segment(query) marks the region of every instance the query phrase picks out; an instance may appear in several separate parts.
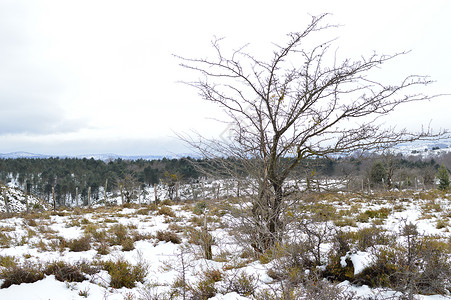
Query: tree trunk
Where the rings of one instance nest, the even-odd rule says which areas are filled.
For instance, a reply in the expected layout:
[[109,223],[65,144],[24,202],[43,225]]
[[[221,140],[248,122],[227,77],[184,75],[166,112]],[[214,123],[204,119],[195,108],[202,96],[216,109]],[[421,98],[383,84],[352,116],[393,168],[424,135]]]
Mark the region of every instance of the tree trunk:
[[79,198],[78,193],[78,187],[76,187],[75,196],[75,206],[78,207],[78,196]]
[[91,187],[88,187],[88,206],[91,206]]
[[8,199],[7,197],[6,186],[3,191],[3,196],[5,204],[5,208],[7,216],[9,216],[10,213]]
[[28,195],[28,185],[26,180],[25,182],[25,197],[26,211],[28,214],[29,210]]
[[54,211],[56,211],[56,205],[55,192],[55,188],[56,187],[52,186],[52,191],[53,207]]
[[120,186],[121,201],[121,205],[125,204],[124,203],[124,195],[123,188],[123,184],[118,185]]
[[255,244],[253,246],[255,250],[262,253],[271,248],[278,242],[280,242],[284,230],[281,218],[283,203],[283,191],[282,184],[276,183],[271,184],[274,191],[271,191],[270,185],[267,181],[262,183],[259,189],[258,196],[254,203],[252,208],[253,218],[256,222],[258,226]]
[[155,200],[155,204],[158,204],[158,195],[157,184],[154,184],[154,192]]
[[105,206],[107,206],[107,189],[108,183],[108,179],[107,177],[105,184],[104,196]]
[[269,209],[268,228],[271,240],[269,246],[272,247],[275,243],[279,241],[282,234],[283,228],[281,220],[282,207],[283,197],[283,190],[281,184],[273,184],[274,192],[274,199],[273,203],[270,203]]

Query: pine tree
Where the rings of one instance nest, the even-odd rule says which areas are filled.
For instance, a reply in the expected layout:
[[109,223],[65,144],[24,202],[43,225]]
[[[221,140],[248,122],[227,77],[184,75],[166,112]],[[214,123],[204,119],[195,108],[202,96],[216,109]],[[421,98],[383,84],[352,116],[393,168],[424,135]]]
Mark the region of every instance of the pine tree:
[[446,167],[442,164],[439,168],[438,170],[437,177],[439,180],[438,190],[446,190],[448,189],[450,184],[450,180],[449,173]]

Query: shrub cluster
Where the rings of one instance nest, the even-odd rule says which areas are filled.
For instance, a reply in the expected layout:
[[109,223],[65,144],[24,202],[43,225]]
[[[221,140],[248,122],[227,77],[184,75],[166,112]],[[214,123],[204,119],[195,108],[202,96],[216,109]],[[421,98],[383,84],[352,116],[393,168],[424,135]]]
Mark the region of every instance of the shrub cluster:
[[146,264],[133,265],[123,258],[120,258],[114,261],[110,260],[101,263],[103,267],[108,272],[111,278],[110,286],[114,288],[120,288],[124,287],[128,288],[132,288],[136,286],[136,282],[144,283],[144,279],[148,272]]
[[19,265],[16,263],[11,263],[4,267],[0,273],[0,278],[4,280],[0,288],[6,288],[15,284],[28,283],[32,283],[43,279],[45,275],[54,275],[57,280],[65,282],[81,282],[87,279],[85,274],[94,274],[99,270],[83,263],[70,264],[62,261],[50,262],[46,265],[27,263],[23,265]]
[[175,244],[180,244],[182,241],[180,237],[174,232],[170,231],[161,231],[161,230],[156,232],[156,238],[160,241],[171,242]]
[[[268,275],[289,290],[279,291],[283,293],[290,291],[294,293],[298,286],[303,286],[305,291],[310,283],[327,279],[330,283],[348,281],[354,284],[390,288],[408,296],[414,293],[429,294],[451,294],[451,258],[448,244],[435,238],[420,236],[415,224],[405,224],[399,233],[390,234],[376,226],[361,229],[354,232],[335,231],[332,235],[319,238],[319,233],[323,232],[320,226],[316,227],[311,224],[307,227],[301,227],[305,236],[295,241],[277,245],[261,256],[267,261],[272,261]],[[370,251],[375,258],[371,265],[358,274],[354,275],[354,267],[351,260],[345,257],[353,251]],[[332,246],[328,254],[328,259],[324,260],[325,253],[320,253],[316,250],[326,243]],[[322,256],[321,260],[314,256]],[[312,296],[315,292],[311,288]]]

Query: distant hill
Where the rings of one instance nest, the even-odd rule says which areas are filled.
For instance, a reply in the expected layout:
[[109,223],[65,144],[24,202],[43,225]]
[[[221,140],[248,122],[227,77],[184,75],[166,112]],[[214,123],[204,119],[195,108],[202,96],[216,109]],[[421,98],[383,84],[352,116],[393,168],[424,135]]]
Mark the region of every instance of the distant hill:
[[92,158],[98,160],[106,161],[119,159],[130,160],[136,160],[140,159],[149,160],[156,160],[161,159],[165,157],[169,159],[176,157],[174,156],[148,155],[137,155],[131,156],[112,154],[111,153],[105,154],[97,154],[75,155],[54,155],[38,154],[26,152],[13,152],[9,153],[0,153],[0,159],[14,159],[23,158],[40,159],[44,159],[53,157],[64,158],[79,158],[81,159],[85,158],[90,159]]
[[[111,153],[97,154],[71,155],[54,155],[38,154],[27,152],[13,152],[9,153],[0,154],[0,158],[3,159],[31,158],[42,159],[54,157],[65,158],[77,158],[81,159],[83,158],[107,161],[119,159],[128,160],[137,160],[141,159],[146,160],[159,160],[165,158],[170,159],[190,156],[195,158],[197,156],[192,154],[172,155],[119,155]],[[398,145],[398,146],[391,150],[396,154],[401,154],[405,156],[409,156],[413,155],[425,158],[430,157],[437,156],[441,154],[451,152],[451,140],[443,140],[439,141],[420,141]]]
[[438,156],[438,155],[451,152],[451,140],[443,140],[441,141],[420,141],[398,145],[393,151],[395,153],[400,153],[405,156],[418,156],[424,158]]

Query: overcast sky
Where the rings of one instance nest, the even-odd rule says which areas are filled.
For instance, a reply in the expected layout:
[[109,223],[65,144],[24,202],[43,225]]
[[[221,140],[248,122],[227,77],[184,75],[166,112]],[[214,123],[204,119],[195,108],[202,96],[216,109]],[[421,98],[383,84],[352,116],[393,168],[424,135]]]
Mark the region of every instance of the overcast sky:
[[[271,42],[284,42],[286,33],[303,30],[313,14],[332,13],[327,22],[344,25],[330,33],[332,37],[339,37],[334,44],[344,54],[354,57],[373,52],[388,53],[411,50],[408,55],[400,58],[385,69],[387,76],[415,74],[431,76],[436,82],[429,93],[451,93],[451,1],[444,0],[424,1],[252,1],[205,1],[185,0],[165,1],[29,0],[0,0],[0,153],[24,151],[51,155],[109,153],[128,155],[169,155],[189,152],[175,136],[177,132],[197,131],[214,137],[224,130],[225,125],[211,119],[221,116],[217,108],[200,100],[196,91],[176,82],[195,79],[192,74],[180,68],[173,54],[190,57],[203,57],[211,50],[210,43],[214,36],[225,37],[224,47],[236,48],[246,43],[271,46]],[[435,128],[450,128],[451,98],[446,96],[431,102],[401,107],[392,117],[401,127],[418,128],[419,124],[431,125]]]

